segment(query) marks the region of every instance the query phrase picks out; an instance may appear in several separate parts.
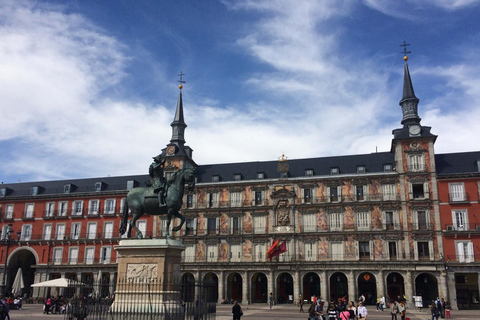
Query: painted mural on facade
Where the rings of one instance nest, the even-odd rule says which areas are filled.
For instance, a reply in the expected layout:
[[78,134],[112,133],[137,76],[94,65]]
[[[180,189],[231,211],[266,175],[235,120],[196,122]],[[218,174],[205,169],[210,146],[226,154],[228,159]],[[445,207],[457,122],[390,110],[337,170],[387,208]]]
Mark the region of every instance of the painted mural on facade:
[[206,221],[205,217],[203,213],[200,213],[197,218],[197,234],[204,234],[206,231]]
[[198,241],[196,247],[195,257],[196,261],[205,261],[206,254],[205,249],[205,243],[202,241]]
[[318,187],[315,189],[316,193],[316,198],[320,199],[321,202],[323,202],[326,197],[326,188],[324,184],[322,183],[318,183]]
[[352,201],[354,199],[354,195],[352,186],[350,181],[344,181],[343,184],[341,193],[343,198],[348,201]]
[[356,259],[357,254],[357,250],[356,241],[353,235],[350,235],[346,237],[345,244],[345,258],[348,259]]
[[252,225],[252,218],[250,212],[245,212],[242,223],[243,231],[246,233],[252,233],[253,226]]
[[242,257],[244,261],[251,261],[253,256],[253,246],[251,241],[246,239],[242,246]]
[[376,179],[372,179],[370,183],[369,190],[370,197],[373,199],[379,199],[381,196],[381,186],[380,182]]
[[328,224],[327,215],[326,211],[322,208],[321,207],[317,213],[317,228],[321,230],[328,230]]
[[379,207],[378,206],[374,206],[372,210],[371,217],[371,224],[373,229],[377,229],[378,230],[382,229],[382,213]]
[[326,237],[321,237],[318,242],[318,259],[321,260],[328,260],[329,258],[329,243]]
[[219,204],[220,206],[224,206],[228,204],[229,202],[229,192],[227,188],[223,188],[220,190],[219,197]]
[[377,259],[385,259],[385,249],[384,242],[381,238],[380,236],[375,236],[374,241],[373,239],[374,249],[374,258]]
[[221,234],[228,234],[229,230],[228,219],[228,217],[226,213],[222,213],[219,220],[219,230]]
[[229,260],[228,257],[228,243],[224,240],[222,240],[219,245],[219,247],[218,260],[222,262],[226,262]]
[[352,207],[345,207],[344,223],[344,229],[347,230],[353,230],[355,227],[355,221],[354,212]]

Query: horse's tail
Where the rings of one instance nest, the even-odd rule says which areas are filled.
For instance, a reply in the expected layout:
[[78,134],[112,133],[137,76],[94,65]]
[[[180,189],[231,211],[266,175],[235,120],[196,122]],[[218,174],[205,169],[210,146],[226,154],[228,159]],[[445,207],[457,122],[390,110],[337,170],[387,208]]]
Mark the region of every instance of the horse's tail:
[[129,208],[127,198],[126,198],[124,202],[123,210],[122,214],[122,218],[119,230],[121,236],[122,235],[127,231],[128,214]]

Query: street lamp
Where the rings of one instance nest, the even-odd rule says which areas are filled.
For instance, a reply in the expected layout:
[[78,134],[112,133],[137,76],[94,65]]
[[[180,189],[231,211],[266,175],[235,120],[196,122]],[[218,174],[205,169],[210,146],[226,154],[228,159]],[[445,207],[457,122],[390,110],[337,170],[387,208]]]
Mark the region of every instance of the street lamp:
[[[9,250],[10,244],[17,241],[11,238],[12,234],[13,234],[12,223],[9,223],[6,232],[6,234],[2,239],[1,234],[1,229],[0,232],[0,238],[1,238],[0,242],[6,245],[6,251],[3,278],[2,282],[3,292],[4,297],[6,294],[6,283],[7,265]],[[19,239],[21,235],[21,231],[18,231],[17,235]]]

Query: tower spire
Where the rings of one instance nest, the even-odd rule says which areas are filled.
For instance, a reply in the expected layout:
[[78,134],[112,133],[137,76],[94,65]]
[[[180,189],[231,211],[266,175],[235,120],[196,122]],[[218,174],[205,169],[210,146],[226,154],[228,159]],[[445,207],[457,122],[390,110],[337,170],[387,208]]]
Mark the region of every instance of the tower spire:
[[415,95],[411,79],[407,61],[408,61],[408,56],[406,55],[412,52],[405,50],[408,45],[404,40],[404,44],[399,46],[405,47],[403,51],[405,64],[404,71],[404,78],[403,95],[402,99],[399,103],[402,109],[403,115],[402,124],[411,124],[415,123],[419,124],[421,120],[418,115],[418,105],[419,99]]
[[183,78],[184,75],[182,71],[178,76],[180,77],[179,84],[180,82],[179,89],[180,89],[175,116],[173,122],[171,123],[172,129],[172,137],[170,141],[172,143],[174,143],[182,147],[185,142],[184,135],[185,129],[187,126],[184,121],[183,108],[182,94],[183,84],[184,83]]

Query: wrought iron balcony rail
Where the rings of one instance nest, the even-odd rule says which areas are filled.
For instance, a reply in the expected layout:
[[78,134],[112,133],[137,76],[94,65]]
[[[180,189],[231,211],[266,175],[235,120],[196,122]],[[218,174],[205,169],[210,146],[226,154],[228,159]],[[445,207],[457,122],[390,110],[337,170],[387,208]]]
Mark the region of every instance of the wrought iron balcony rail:
[[424,164],[421,164],[417,165],[409,165],[407,166],[408,172],[425,172],[426,170],[426,166]]
[[449,193],[449,202],[452,203],[458,203],[469,202],[470,200],[470,196],[468,193],[464,192],[457,192],[453,193]]
[[470,223],[466,224],[447,225],[443,226],[446,227],[443,229],[447,232],[480,232],[480,223]]
[[480,261],[480,257],[475,257],[475,255],[473,254],[467,254],[463,255],[448,255],[446,256],[446,260],[447,262],[451,262],[470,263]]
[[434,230],[434,226],[432,224],[428,223],[412,223],[412,230],[416,231],[427,230]]
[[35,211],[23,211],[22,214],[22,220],[33,220],[35,216]]
[[[119,234],[120,231],[116,230],[111,232],[99,232],[91,233],[83,231],[78,234],[44,234],[46,233],[38,234],[33,234],[27,237],[23,236],[19,241],[74,241],[80,240],[84,241],[107,240],[113,240],[117,241],[126,237]],[[148,231],[143,233],[143,238],[153,238],[153,231]],[[135,236],[135,232],[133,230],[132,235]]]

